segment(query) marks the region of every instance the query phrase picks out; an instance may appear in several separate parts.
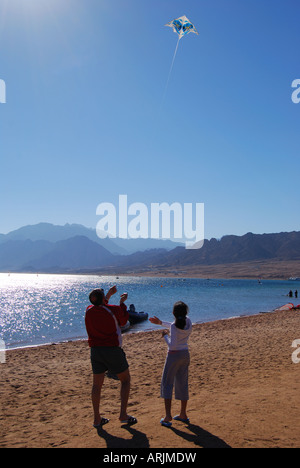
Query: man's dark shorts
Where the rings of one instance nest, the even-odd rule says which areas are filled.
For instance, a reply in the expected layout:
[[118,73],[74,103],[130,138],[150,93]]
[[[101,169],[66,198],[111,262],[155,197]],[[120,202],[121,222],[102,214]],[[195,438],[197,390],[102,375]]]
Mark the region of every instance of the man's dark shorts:
[[126,371],[129,367],[126,357],[125,353],[122,348],[118,347],[91,347],[91,359],[93,374],[100,374],[104,373],[108,371],[113,374],[120,374]]

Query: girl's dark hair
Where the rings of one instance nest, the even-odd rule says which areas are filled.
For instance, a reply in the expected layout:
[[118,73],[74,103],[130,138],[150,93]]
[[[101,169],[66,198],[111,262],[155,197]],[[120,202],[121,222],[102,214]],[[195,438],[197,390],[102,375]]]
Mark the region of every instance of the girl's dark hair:
[[175,324],[176,327],[183,330],[185,328],[186,324],[186,317],[188,313],[188,307],[184,302],[180,301],[174,304],[173,310],[173,314],[176,319]]

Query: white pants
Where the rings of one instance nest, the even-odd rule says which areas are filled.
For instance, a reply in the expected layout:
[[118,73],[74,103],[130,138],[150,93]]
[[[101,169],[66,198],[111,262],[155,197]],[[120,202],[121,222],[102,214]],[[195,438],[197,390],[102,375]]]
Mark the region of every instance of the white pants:
[[188,350],[179,351],[168,353],[166,360],[162,378],[161,387],[161,397],[165,399],[172,399],[173,388],[175,385],[175,399],[185,401],[189,400],[189,393],[188,382],[190,359],[190,355]]

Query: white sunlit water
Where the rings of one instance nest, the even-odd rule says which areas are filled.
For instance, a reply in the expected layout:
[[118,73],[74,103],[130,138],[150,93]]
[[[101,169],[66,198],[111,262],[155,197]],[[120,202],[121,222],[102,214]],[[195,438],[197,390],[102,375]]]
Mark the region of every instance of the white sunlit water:
[[[0,340],[3,340],[7,348],[22,347],[69,340],[87,338],[84,323],[85,309],[89,305],[88,296],[91,290],[102,286],[106,291],[116,283],[118,290],[117,296],[112,298],[111,303],[118,303],[118,297],[124,292],[128,292],[128,305],[134,303],[137,311],[145,311],[151,316],[155,315],[165,320],[172,321],[172,306],[177,300],[182,300],[188,304],[190,311],[190,317],[193,322],[204,322],[244,315],[249,315],[271,311],[290,301],[298,304],[297,300],[286,297],[290,289],[295,291],[299,283],[288,281],[262,281],[260,285],[257,280],[216,280],[172,278],[155,278],[60,275],[4,274],[0,275]],[[148,321],[130,327],[129,333],[157,328]]]

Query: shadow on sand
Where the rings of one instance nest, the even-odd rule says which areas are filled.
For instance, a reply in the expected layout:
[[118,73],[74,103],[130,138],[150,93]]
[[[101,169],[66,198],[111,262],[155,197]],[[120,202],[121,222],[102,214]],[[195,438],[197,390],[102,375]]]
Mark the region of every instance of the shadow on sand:
[[204,448],[231,448],[226,442],[214,435],[205,430],[199,426],[190,423],[185,425],[185,427],[189,432],[184,431],[177,428],[173,426],[170,428],[175,434],[184,439],[194,444],[199,447]]
[[[218,437],[210,433],[199,426],[192,424],[185,424],[185,430],[179,429],[173,426],[169,429],[166,429],[166,436],[168,430],[173,431],[176,435],[200,448],[231,448],[227,443]],[[102,427],[97,430],[98,436],[106,441],[107,448],[150,448],[149,441],[145,433],[139,431],[131,426],[125,425],[121,426],[132,435],[132,439],[117,437],[109,433]]]
[[132,435],[132,439],[127,439],[115,436],[108,433],[103,427],[98,429],[97,430],[99,437],[103,438],[106,442],[108,448],[128,448],[126,449],[135,448],[149,448],[149,441],[146,435],[142,432],[137,430],[131,426],[127,425],[121,426],[126,430]]

